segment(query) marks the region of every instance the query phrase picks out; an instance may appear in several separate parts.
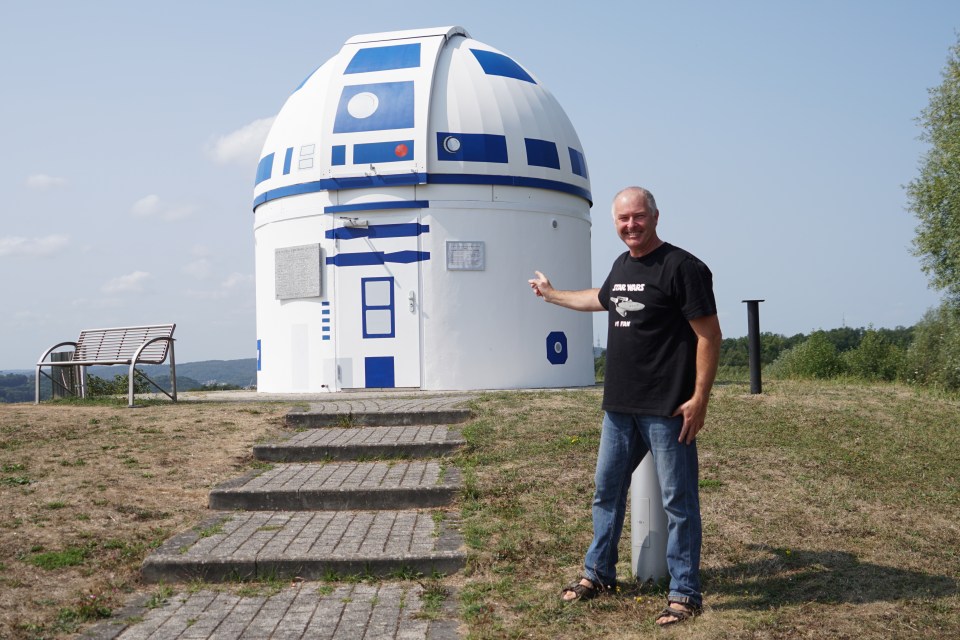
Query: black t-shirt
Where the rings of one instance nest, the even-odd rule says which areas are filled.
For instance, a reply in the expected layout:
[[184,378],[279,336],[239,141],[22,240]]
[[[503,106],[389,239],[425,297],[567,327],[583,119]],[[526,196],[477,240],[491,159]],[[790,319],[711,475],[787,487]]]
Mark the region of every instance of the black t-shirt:
[[640,258],[632,258],[627,251],[617,258],[599,294],[599,302],[608,312],[608,334],[603,409],[614,412],[669,416],[693,395],[696,376],[696,336],[688,320],[717,314],[711,272],[705,264],[683,249],[664,243],[651,253]]

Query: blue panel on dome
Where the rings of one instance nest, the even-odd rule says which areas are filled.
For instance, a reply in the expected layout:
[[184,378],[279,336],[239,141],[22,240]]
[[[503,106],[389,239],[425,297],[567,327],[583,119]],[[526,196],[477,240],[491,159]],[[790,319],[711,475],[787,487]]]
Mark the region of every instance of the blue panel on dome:
[[343,74],[350,74],[408,68],[416,68],[420,66],[420,43],[407,44],[361,49],[356,52]]
[[582,177],[586,178],[588,177],[587,172],[584,155],[580,151],[568,147],[572,170],[576,174]]
[[507,163],[508,159],[506,137],[501,135],[485,134],[474,134],[443,132],[437,132],[438,161],[457,161]]
[[474,49],[470,49],[486,74],[512,78],[536,84],[535,80],[517,63],[510,58],[502,54],[496,52]]
[[289,147],[286,151],[284,159],[283,171],[283,175],[288,175],[290,172],[293,151],[293,147]]
[[334,145],[331,150],[331,165],[336,166],[345,165],[345,149],[346,149],[345,145]]
[[537,139],[525,138],[525,142],[528,166],[537,166],[556,169],[560,169],[559,156],[556,144],[553,142]]
[[404,81],[347,86],[343,88],[337,110],[333,133],[344,133],[409,128],[414,128],[414,82]]
[[272,174],[272,167],[275,154],[271,153],[261,159],[258,165],[255,181],[255,185],[271,178]]
[[414,160],[414,140],[409,140],[358,144],[353,146],[353,164],[365,164],[403,161]]

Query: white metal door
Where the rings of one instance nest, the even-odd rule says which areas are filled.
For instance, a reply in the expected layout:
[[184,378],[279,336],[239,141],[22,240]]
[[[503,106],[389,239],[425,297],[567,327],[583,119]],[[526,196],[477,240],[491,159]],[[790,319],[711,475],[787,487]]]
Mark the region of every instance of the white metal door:
[[376,211],[336,213],[331,233],[335,240],[335,252],[328,259],[334,274],[334,314],[335,320],[338,388],[421,387],[420,262],[430,256],[421,250],[421,235],[424,231],[418,210],[399,213]]

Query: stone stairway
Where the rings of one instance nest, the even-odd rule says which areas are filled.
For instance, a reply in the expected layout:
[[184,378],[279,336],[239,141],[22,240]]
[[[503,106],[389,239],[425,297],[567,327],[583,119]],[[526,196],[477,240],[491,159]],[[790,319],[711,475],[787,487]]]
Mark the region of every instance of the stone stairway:
[[[463,444],[459,432],[448,424],[468,419],[470,411],[457,407],[471,398],[462,395],[396,402],[316,402],[307,410],[288,413],[286,423],[299,431],[283,442],[255,446],[254,455],[264,466],[214,488],[208,497],[212,515],[201,524],[166,541],[142,563],[142,578],[149,583],[228,582],[255,580],[290,581],[298,593],[282,595],[290,602],[282,606],[272,601],[283,593],[256,602],[196,594],[148,614],[147,618],[113,638],[362,638],[367,637],[456,638],[456,621],[419,620],[415,612],[422,608],[418,583],[389,581],[391,577],[448,575],[462,569],[466,557],[456,515],[446,509],[462,486],[460,471],[441,458]],[[351,576],[378,577],[389,580],[365,587],[352,583]],[[324,580],[324,586],[299,594],[313,580]],[[346,589],[353,594],[338,605],[337,594]],[[193,611],[190,624],[184,624],[182,611]],[[383,607],[399,597],[400,607]],[[286,613],[296,602],[297,614]],[[214,603],[231,601],[225,609]],[[328,609],[337,615],[317,613]]]

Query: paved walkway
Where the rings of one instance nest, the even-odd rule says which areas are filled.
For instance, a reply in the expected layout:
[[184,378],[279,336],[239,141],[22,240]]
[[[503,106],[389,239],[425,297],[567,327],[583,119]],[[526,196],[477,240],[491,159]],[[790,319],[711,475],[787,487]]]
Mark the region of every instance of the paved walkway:
[[[256,446],[254,456],[272,465],[220,485],[210,493],[211,517],[197,526],[168,540],[143,562],[143,580],[168,584],[201,581],[209,587],[170,596],[161,606],[146,610],[140,602],[90,630],[86,636],[101,639],[183,640],[213,638],[389,638],[446,640],[458,637],[453,596],[443,593],[442,581],[428,580],[429,593],[421,583],[390,580],[391,576],[451,574],[464,566],[465,556],[457,514],[444,508],[461,488],[460,471],[439,458],[464,443],[456,427],[446,423],[466,420],[469,394],[378,393],[296,398],[297,407],[307,400],[309,409],[292,410],[286,417],[290,426],[309,427],[284,442]],[[275,401],[267,394],[218,391],[184,401],[221,401],[221,394],[233,401]],[[256,580],[262,590],[274,585],[275,593],[254,596],[238,593],[237,580]],[[347,576],[365,576],[366,582],[342,581]],[[234,583],[226,587],[215,587],[218,582]]]

